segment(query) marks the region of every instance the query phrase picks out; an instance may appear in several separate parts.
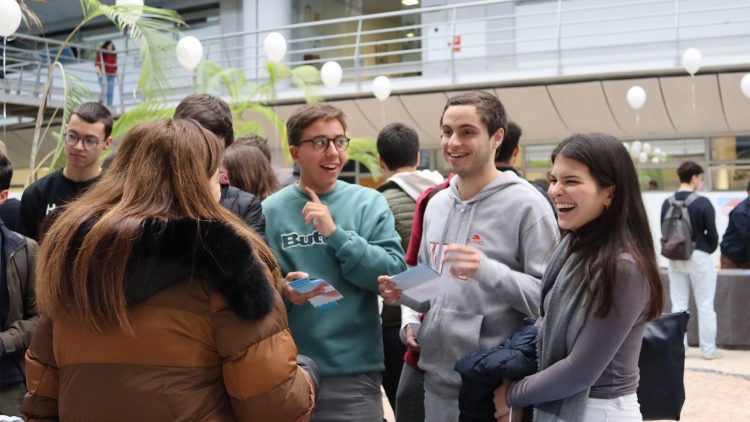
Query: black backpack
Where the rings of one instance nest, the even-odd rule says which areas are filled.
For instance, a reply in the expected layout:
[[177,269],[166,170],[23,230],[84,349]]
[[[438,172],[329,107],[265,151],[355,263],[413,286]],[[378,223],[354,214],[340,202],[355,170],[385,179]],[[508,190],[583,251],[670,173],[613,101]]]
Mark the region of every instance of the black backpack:
[[661,255],[673,260],[687,260],[691,257],[694,247],[692,226],[688,209],[689,205],[699,197],[695,192],[691,192],[684,200],[677,200],[675,194],[668,199],[669,207],[661,226],[662,235],[661,242]]

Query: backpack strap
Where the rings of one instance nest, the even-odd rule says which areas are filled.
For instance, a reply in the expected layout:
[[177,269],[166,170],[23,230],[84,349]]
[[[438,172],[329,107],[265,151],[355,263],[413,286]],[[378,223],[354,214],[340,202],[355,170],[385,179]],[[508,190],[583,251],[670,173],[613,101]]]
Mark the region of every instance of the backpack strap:
[[684,201],[685,207],[687,207],[700,197],[700,196],[693,191],[686,197]]

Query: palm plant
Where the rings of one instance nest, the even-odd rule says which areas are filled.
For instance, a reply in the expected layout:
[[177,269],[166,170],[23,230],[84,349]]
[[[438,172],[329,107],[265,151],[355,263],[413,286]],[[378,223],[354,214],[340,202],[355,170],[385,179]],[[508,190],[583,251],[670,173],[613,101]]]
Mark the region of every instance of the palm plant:
[[[60,60],[60,56],[67,44],[85,25],[97,18],[107,17],[123,34],[127,33],[140,47],[141,72],[137,88],[144,99],[145,103],[152,104],[164,99],[171,90],[170,82],[174,80],[174,67],[175,35],[181,26],[186,25],[176,12],[148,6],[116,5],[105,5],[97,0],[80,0],[83,17],[82,21],[74,28],[59,48],[48,70],[48,78],[43,91],[43,100],[38,111],[31,151],[29,166],[30,172],[27,184],[33,181],[36,174],[48,157],[37,164],[37,156],[41,146],[42,125],[55,70],[59,70],[63,84],[64,100],[62,122],[68,121],[71,112],[91,95],[79,80],[65,74],[64,67]],[[60,131],[55,149],[52,154],[52,168],[59,168],[64,164],[63,147],[64,134]],[[49,131],[54,118],[46,126],[44,133]],[[52,117],[57,115],[57,109]]]
[[[291,69],[281,64],[269,62],[267,68],[269,79],[261,84],[256,84],[246,79],[242,70],[235,68],[223,68],[213,61],[203,61],[197,69],[193,91],[228,96],[233,117],[235,138],[253,134],[266,137],[264,127],[258,120],[245,118],[248,112],[263,118],[273,127],[281,142],[286,164],[291,166],[285,122],[268,104],[276,99],[276,86],[289,80],[305,94],[306,101],[311,104],[320,100],[315,91],[321,84],[319,70],[312,66],[304,65]],[[145,102],[124,113],[115,123],[113,130],[113,138],[122,135],[141,122],[173,116],[175,106],[160,102]],[[351,159],[358,161],[365,165],[376,178],[380,175],[375,144],[372,139],[357,138],[352,140],[348,151]]]

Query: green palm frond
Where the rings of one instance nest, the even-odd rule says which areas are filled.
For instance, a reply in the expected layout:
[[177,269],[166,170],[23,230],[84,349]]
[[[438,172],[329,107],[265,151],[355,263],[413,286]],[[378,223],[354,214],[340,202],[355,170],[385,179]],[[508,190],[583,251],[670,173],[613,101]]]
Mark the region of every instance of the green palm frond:
[[123,113],[114,124],[111,137],[117,140],[129,131],[134,127],[142,123],[153,121],[165,118],[171,118],[174,114],[175,110],[175,106],[171,106],[161,101],[145,101]]
[[308,103],[316,103],[320,101],[320,97],[317,93],[317,89],[322,85],[322,82],[319,70],[313,66],[309,65],[303,65],[290,70],[290,76],[295,86],[299,89],[303,91],[305,98]]
[[377,179],[381,177],[381,170],[379,166],[379,162],[376,143],[375,139],[367,138],[351,138],[347,152],[349,159],[358,161],[368,169],[372,175],[373,179]]
[[[163,98],[173,91],[171,83],[175,80],[174,62],[176,45],[175,38],[180,26],[185,26],[184,22],[175,11],[147,6],[115,6],[99,5],[100,12],[111,20],[121,32],[129,31],[130,37],[140,45],[139,57],[141,64],[141,71],[137,89],[147,101],[155,98]],[[133,20],[133,13],[141,12],[140,18]],[[82,0],[86,2],[99,3],[94,0]]]
[[30,29],[35,28],[42,32],[43,26],[41,21],[38,17],[25,3],[23,0],[17,0],[22,12],[22,18],[26,27]]

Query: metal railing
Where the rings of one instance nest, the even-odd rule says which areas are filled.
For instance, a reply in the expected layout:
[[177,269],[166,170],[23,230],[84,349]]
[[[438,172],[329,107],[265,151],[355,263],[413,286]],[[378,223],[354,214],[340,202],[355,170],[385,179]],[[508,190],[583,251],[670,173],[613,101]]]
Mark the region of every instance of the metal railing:
[[[341,87],[322,92],[335,98],[369,95],[369,81],[380,74],[391,77],[396,91],[430,91],[485,85],[522,84],[531,81],[602,74],[647,75],[653,72],[675,72],[679,70],[681,53],[690,46],[702,49],[705,67],[750,69],[750,2],[735,0],[696,1],[692,0],[577,0],[537,1],[495,0],[422,8],[289,25],[261,30],[246,31],[203,37],[204,57],[224,67],[240,68],[249,80],[261,83],[268,78],[262,45],[264,36],[273,31],[285,35],[289,47],[283,64],[290,67],[306,64],[319,67],[328,60],[336,60],[344,68]],[[7,49],[6,94],[37,99],[47,75],[50,59],[60,47],[60,41],[21,35]],[[118,54],[119,83],[117,89],[115,109],[121,111],[141,101],[137,88],[140,69],[137,49],[124,40]],[[99,86],[94,67],[94,56],[98,46],[72,44],[64,62],[67,71],[82,81],[98,96]],[[173,82],[175,101],[191,91],[193,74],[180,68],[176,61],[177,76]],[[281,101],[300,101],[302,95],[290,86],[278,87]],[[51,97],[58,100],[62,97],[61,84],[56,79]]]

